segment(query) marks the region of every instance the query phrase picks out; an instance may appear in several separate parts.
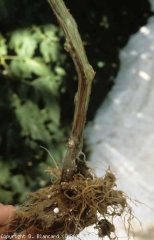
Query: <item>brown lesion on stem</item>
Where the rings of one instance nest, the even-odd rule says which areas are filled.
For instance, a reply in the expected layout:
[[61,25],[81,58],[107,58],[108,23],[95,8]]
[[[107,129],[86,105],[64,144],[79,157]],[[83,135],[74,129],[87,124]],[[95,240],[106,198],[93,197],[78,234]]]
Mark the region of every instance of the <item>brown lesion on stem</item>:
[[81,172],[85,177],[89,176],[88,167],[87,169],[86,164],[83,160],[81,165],[80,155],[82,151],[83,143],[83,131],[86,119],[86,117],[89,101],[91,89],[92,81],[94,77],[95,73],[93,69],[89,63],[83,46],[81,38],[78,31],[76,22],[72,16],[69,12],[62,0],[48,0],[48,1],[54,12],[64,32],[66,41],[64,45],[65,50],[70,53],[76,69],[78,77],[78,90],[75,96],[74,103],[75,101],[75,107],[73,123],[69,141],[68,142],[68,147],[66,155],[64,158],[63,163],[61,180],[62,182],[69,181],[73,180],[73,177],[76,172]]

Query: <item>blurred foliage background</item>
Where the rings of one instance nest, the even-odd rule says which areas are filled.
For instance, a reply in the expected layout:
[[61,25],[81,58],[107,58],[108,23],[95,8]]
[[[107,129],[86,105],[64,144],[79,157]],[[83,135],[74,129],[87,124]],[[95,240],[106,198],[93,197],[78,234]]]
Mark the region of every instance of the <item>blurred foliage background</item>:
[[[43,0],[38,1],[34,0],[0,0],[0,202],[12,204],[20,204],[25,200],[29,192],[37,189],[45,185],[50,178],[44,171],[49,166],[53,166],[53,161],[46,151],[40,147],[40,145],[48,149],[55,160],[60,164],[66,151],[66,142],[70,131],[74,108],[73,98],[77,88],[77,79],[74,67],[70,57],[63,51],[64,36],[47,2]],[[76,20],[84,43],[89,60],[97,73],[94,82],[88,114],[88,121],[92,120],[97,109],[114,83],[113,80],[117,73],[119,68],[119,61],[118,57],[119,51],[127,42],[130,35],[136,32],[140,26],[146,24],[148,17],[152,15],[149,4],[147,0],[136,0],[135,2],[130,0],[85,0],[81,1],[75,0],[64,0],[67,6]]]

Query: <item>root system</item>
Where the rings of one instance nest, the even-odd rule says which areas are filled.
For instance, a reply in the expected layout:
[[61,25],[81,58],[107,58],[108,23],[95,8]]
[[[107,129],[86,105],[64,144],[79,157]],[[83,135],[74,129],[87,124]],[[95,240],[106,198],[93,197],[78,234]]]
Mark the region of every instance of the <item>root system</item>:
[[22,229],[25,229],[33,226],[38,229],[51,234],[61,234],[77,236],[84,228],[93,225],[98,231],[98,235],[102,238],[107,235],[111,240],[111,233],[116,231],[112,221],[114,217],[123,215],[124,210],[131,213],[131,209],[129,206],[125,194],[121,191],[116,190],[116,179],[113,173],[108,169],[104,177],[98,178],[93,170],[90,168],[92,178],[86,178],[79,174],[74,175],[73,181],[67,182],[61,182],[60,179],[61,171],[58,169],[48,169],[48,172],[53,175],[53,171],[56,177],[56,179],[47,187],[30,194],[28,201],[15,212],[14,219],[19,222]]

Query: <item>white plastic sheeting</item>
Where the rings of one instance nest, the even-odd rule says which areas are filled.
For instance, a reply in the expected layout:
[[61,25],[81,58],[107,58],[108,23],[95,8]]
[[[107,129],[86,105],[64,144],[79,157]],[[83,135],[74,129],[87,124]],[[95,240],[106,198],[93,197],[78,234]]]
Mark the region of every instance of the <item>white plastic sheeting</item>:
[[[133,223],[133,227],[136,234],[136,240],[150,240],[154,239],[154,17],[151,17],[146,26],[140,28],[139,32],[130,37],[127,45],[123,49],[120,54],[120,60],[121,66],[118,74],[115,80],[115,84],[105,101],[97,112],[93,123],[88,126],[85,131],[85,136],[91,152],[91,165],[97,169],[98,175],[102,175],[109,165],[118,179],[118,189],[125,191],[132,198],[144,203],[142,204],[133,205],[134,213],[142,223],[143,231],[139,224]],[[123,232],[119,230],[119,236],[121,240],[126,238]]]
[[149,0],[149,1],[151,5],[151,10],[154,11],[154,0]]

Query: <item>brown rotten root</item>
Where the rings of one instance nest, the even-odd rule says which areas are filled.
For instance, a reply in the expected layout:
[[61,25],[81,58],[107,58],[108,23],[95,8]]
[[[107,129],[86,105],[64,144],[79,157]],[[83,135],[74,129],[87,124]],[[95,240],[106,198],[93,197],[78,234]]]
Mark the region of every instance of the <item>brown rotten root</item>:
[[[111,219],[116,216],[121,216],[124,211],[129,211],[131,215],[131,209],[127,203],[126,197],[123,192],[115,189],[116,183],[116,179],[113,173],[109,169],[106,173],[104,177],[99,178],[92,172],[92,178],[86,178],[79,174],[74,175],[74,180],[70,182],[60,182],[60,170],[56,169],[54,172],[57,177],[51,186],[39,190],[30,194],[28,201],[18,210],[15,212],[14,219],[20,222],[21,229],[25,229],[33,226],[35,228],[47,233],[67,235],[77,235],[86,227],[93,225],[98,229],[98,235],[101,237],[108,236],[110,239],[110,233],[116,231]],[[53,174],[53,169],[47,171]]]

